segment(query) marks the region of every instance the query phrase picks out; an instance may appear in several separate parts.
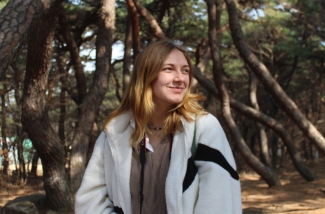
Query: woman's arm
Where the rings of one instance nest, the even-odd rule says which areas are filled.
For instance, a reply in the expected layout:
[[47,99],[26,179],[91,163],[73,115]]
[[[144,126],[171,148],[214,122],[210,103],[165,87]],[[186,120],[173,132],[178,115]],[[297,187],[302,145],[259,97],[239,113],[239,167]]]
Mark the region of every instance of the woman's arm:
[[202,214],[207,213],[211,214],[212,213],[233,214],[242,213],[240,184],[233,155],[225,134],[220,124],[216,118],[210,114],[198,119],[197,126],[198,143],[196,153],[194,158],[196,166],[198,167],[199,183],[199,193],[197,202],[195,206],[195,213],[199,213]]
[[93,153],[86,169],[81,186],[76,194],[75,209],[75,214],[94,214],[92,213],[100,214],[104,214],[113,213],[114,208],[113,203],[109,200],[108,193],[105,180],[104,163],[104,154],[109,155],[104,150],[105,145],[106,141],[106,136],[104,132],[98,138],[94,147]]

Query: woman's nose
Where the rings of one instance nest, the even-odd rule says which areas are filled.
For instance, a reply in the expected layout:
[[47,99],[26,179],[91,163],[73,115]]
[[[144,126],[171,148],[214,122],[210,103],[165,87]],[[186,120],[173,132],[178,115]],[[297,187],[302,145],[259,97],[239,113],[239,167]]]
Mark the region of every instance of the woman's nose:
[[174,79],[177,81],[183,81],[184,79],[184,77],[181,69],[176,69],[175,73],[174,71],[175,75]]

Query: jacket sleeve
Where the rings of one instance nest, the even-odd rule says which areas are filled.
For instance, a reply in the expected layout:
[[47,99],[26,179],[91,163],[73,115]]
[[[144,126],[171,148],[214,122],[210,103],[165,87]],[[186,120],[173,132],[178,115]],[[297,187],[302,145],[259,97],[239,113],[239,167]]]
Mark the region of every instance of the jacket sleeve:
[[[106,186],[104,168],[104,156],[105,151],[106,136],[104,132],[98,138],[94,147],[93,153],[87,167],[83,178],[82,183],[76,195],[75,206],[75,214],[90,214],[94,213],[103,214],[113,213],[114,207],[108,196],[108,191]],[[107,152],[105,155],[108,155]]]
[[236,171],[236,166],[231,149],[225,134],[220,124],[216,118],[210,114],[209,114],[199,119],[197,123],[197,149],[194,157],[195,163],[198,168],[199,182],[199,192],[197,202],[195,206],[195,213],[206,214],[216,213],[229,214],[235,214],[242,213],[240,184],[238,175]]

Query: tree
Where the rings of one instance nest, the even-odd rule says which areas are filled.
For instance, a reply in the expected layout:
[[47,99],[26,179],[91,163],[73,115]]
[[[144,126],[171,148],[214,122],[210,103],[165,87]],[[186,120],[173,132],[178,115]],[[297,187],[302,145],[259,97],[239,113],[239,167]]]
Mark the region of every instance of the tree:
[[110,65],[114,31],[115,25],[115,0],[102,0],[97,24],[98,28],[98,32],[96,42],[96,70],[94,74],[94,79],[91,87],[88,93],[83,100],[80,106],[80,112],[78,120],[78,124],[72,144],[72,152],[70,162],[71,169],[70,172],[71,186],[74,193],[80,186],[85,169],[89,142],[89,137],[97,116],[107,88],[108,78],[108,74]]
[[1,34],[0,39],[0,52],[2,53],[0,57],[0,75],[6,70],[11,60],[15,54],[19,49],[20,46],[25,40],[30,27],[35,20],[37,20],[38,16],[50,8],[51,5],[61,1],[59,0],[52,0],[38,1],[28,0],[24,1],[14,0],[10,0],[6,5],[1,11],[0,16],[0,30]]
[[[282,140],[288,149],[291,158],[294,165],[297,170],[301,175],[303,177],[308,181],[313,181],[317,178],[315,176],[306,165],[303,160],[296,147],[290,135],[284,127],[284,126],[274,119],[267,115],[257,110],[250,107],[231,97],[230,96],[229,101],[231,107],[240,112],[246,116],[255,120],[270,128],[281,137]],[[196,68],[195,73],[195,77],[201,85],[216,97],[219,97],[216,87],[205,77],[201,73],[199,68]]]
[[213,74],[215,83],[218,90],[222,108],[222,114],[226,122],[226,124],[232,136],[236,143],[237,147],[247,163],[262,176],[269,186],[280,186],[281,184],[276,175],[273,171],[262,163],[259,159],[254,156],[243,139],[232,117],[230,107],[229,96],[225,85],[222,79],[222,72],[223,68],[220,55],[219,50],[217,46],[218,42],[218,37],[217,33],[220,28],[220,18],[222,5],[220,2],[216,3],[212,0],[207,0],[208,13],[209,19],[209,42],[211,50],[211,54],[213,62]]
[[235,45],[244,61],[262,82],[268,90],[272,96],[277,102],[280,106],[290,117],[305,134],[324,155],[325,153],[325,139],[315,127],[301,112],[296,104],[292,100],[283,90],[279,84],[274,79],[270,74],[266,67],[247,46],[245,41],[244,36],[238,21],[236,3],[232,0],[225,0],[229,16],[229,20],[232,37]]
[[46,105],[46,94],[49,64],[51,57],[52,43],[54,36],[57,21],[58,11],[56,10],[57,4],[54,4],[45,14],[41,16],[39,20],[33,23],[30,30],[30,36],[28,44],[28,48],[25,78],[23,96],[23,102],[22,123],[29,136],[32,141],[35,148],[42,161],[43,167],[43,179],[45,191],[48,199],[50,209],[57,211],[72,211],[72,195],[70,191],[68,180],[64,164],[64,151],[59,138],[54,131],[49,121]]

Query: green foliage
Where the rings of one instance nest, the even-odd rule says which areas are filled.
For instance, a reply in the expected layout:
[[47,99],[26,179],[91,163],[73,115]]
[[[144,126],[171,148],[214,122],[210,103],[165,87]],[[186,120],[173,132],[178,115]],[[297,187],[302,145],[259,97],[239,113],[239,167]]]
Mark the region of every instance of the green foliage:
[[4,7],[5,7],[9,0],[0,0],[0,13],[1,11]]

